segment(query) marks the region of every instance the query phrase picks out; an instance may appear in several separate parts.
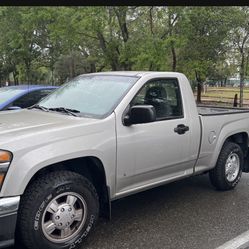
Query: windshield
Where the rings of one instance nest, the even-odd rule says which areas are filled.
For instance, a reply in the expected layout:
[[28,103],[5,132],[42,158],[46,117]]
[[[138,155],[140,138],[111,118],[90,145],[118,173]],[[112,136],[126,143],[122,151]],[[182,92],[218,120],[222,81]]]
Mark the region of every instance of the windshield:
[[2,87],[4,88],[0,88],[0,105],[5,103],[5,102],[18,95],[25,90],[21,89],[18,89],[6,87]]
[[84,76],[79,76],[69,82],[61,87],[41,101],[40,100],[39,105],[48,108],[58,108],[62,107],[79,111],[81,116],[90,117],[102,118],[106,116],[113,111],[116,106],[126,93],[138,79],[137,77],[120,76],[100,75],[95,75],[91,76],[88,75]]

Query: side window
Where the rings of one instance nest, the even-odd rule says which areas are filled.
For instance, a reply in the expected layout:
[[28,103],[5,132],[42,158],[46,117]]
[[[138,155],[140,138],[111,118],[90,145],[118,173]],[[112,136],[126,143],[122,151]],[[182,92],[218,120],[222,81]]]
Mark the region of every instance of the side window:
[[181,96],[179,85],[177,79],[168,79],[158,79],[152,80],[145,84],[142,88],[137,94],[131,102],[131,106],[138,105],[151,105],[155,107],[157,119],[158,120],[169,118],[180,118],[183,114]]
[[22,108],[26,108],[35,104],[41,99],[53,91],[53,89],[42,89],[44,90],[39,90],[33,91],[21,97],[15,101],[14,101],[12,105],[14,106],[18,106]]

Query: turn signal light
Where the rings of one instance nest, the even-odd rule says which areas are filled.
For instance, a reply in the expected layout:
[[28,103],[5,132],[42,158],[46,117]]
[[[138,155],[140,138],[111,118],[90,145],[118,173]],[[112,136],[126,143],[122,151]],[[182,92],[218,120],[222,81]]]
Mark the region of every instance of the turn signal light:
[[12,157],[11,153],[7,151],[0,151],[0,163],[3,163],[10,162]]
[[5,175],[2,173],[0,173],[0,189],[2,185],[4,180]]

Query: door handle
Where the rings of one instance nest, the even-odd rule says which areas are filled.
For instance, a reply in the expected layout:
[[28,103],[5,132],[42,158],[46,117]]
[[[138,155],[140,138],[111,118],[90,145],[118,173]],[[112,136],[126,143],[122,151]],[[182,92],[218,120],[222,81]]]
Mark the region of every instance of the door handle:
[[185,124],[179,124],[179,126],[178,124],[176,128],[174,128],[174,132],[178,133],[180,135],[184,134],[185,132],[189,131],[189,127],[184,125]]

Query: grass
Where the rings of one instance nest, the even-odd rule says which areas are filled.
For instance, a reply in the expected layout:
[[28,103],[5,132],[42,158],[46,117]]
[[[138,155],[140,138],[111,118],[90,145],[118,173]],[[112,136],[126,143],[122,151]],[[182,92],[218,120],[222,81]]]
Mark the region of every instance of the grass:
[[[237,92],[238,96],[238,102],[239,100],[239,91],[240,91],[239,87],[208,87],[206,93],[202,92],[202,100],[204,104],[212,104],[216,103],[218,105],[227,106],[231,106],[233,105],[234,97]],[[244,107],[249,107],[249,88],[244,88],[243,94],[244,98],[242,99],[244,99],[243,104],[244,102]],[[195,95],[196,97],[196,92]]]

